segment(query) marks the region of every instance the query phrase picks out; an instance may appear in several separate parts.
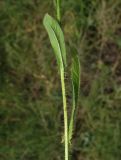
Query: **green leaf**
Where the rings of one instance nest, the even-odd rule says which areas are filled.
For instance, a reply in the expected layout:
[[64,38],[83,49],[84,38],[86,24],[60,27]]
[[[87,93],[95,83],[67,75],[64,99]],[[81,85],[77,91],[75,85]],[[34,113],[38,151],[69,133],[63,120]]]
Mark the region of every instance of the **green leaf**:
[[76,54],[73,58],[72,67],[72,71],[71,75],[72,79],[73,93],[73,101],[76,107],[78,100],[79,93],[80,83],[80,63],[79,59],[77,55]]
[[73,93],[73,101],[72,110],[70,122],[69,127],[69,143],[71,143],[72,135],[73,135],[74,121],[76,113],[78,101],[80,86],[80,62],[78,57],[77,52],[76,53],[74,49],[73,52],[73,57],[72,61],[71,76],[72,81]]
[[65,45],[64,36],[62,31],[61,28],[56,20],[47,14],[46,14],[44,18],[44,21],[43,22],[46,29],[48,33],[52,47],[53,47],[54,51],[57,61],[58,65],[59,65],[60,69],[64,67],[65,65],[66,67],[66,52]]

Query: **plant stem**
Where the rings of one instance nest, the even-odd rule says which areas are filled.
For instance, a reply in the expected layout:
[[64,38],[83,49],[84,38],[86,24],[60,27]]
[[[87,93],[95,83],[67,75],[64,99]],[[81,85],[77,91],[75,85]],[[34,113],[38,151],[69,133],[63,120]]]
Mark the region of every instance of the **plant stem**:
[[60,22],[61,18],[60,7],[60,0],[57,0],[56,3],[57,16],[58,21]]
[[75,105],[76,107],[75,103],[75,99],[73,102],[73,106],[70,120],[69,129],[68,141],[71,145],[71,143],[73,132],[74,123],[75,117]]
[[[61,74],[61,85],[62,89],[63,103],[64,118],[64,136],[65,150],[65,160],[68,160],[68,118],[67,109],[66,94],[65,87],[64,72],[64,68],[63,66],[60,70]],[[56,3],[57,18],[58,22],[62,21],[61,20],[60,5],[60,0],[57,0]]]
[[64,118],[64,138],[65,142],[64,140],[65,144],[65,160],[68,160],[68,123],[67,108],[66,98],[65,85],[64,74],[64,70],[62,67],[61,72],[61,83],[62,89],[63,103]]

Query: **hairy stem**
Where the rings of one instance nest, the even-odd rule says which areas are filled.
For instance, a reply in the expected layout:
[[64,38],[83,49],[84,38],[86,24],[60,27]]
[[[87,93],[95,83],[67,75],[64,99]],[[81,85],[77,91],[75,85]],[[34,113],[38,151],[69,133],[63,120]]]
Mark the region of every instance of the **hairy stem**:
[[73,132],[74,123],[75,115],[75,108],[76,104],[75,106],[75,101],[73,101],[73,105],[72,110],[70,121],[69,128],[69,130],[68,141],[70,145],[71,143]]
[[65,146],[65,160],[68,160],[68,119],[67,110],[66,95],[65,86],[64,73],[64,69],[61,69],[61,81],[62,89],[63,103],[64,117],[64,132]]

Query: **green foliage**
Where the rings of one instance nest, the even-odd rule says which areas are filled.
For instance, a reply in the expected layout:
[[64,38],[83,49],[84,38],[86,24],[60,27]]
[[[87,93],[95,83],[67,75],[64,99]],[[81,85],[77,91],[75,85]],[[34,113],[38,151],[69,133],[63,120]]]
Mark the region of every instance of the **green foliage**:
[[[60,142],[63,135],[63,124],[62,101],[61,89],[57,72],[54,55],[49,43],[48,38],[43,27],[42,22],[43,17],[47,12],[52,15],[55,15],[55,12],[52,1],[48,0],[20,0],[16,1],[10,0],[1,0],[0,3],[0,160],[43,160],[64,159],[63,154],[63,146]],[[90,0],[66,0],[61,3],[62,9],[61,11],[62,15],[61,23],[64,32],[66,44],[68,63],[70,67],[72,50],[68,44],[73,44],[78,52],[81,63],[81,93],[78,102],[78,114],[76,115],[75,126],[73,134],[73,144],[71,147],[71,159],[74,160],[82,159],[87,160],[121,160],[121,70],[121,37],[121,1],[107,0],[100,1]],[[68,72],[65,74],[66,88],[70,90],[66,93],[69,113],[71,112],[72,93],[71,86],[68,85]],[[68,66],[66,71],[71,70]]]
[[73,101],[72,99],[73,104],[72,107],[72,111],[70,120],[69,129],[69,143],[71,143],[73,133],[74,123],[75,118],[76,114],[75,116],[76,113],[78,100],[80,87],[80,63],[79,58],[76,51],[75,50],[75,49],[72,50],[73,54],[72,61],[71,76],[73,91],[73,99],[72,97]]
[[80,61],[78,56],[76,52],[73,56],[72,61],[71,75],[73,90],[73,103],[76,107],[77,105],[79,95],[80,83]]
[[46,14],[44,18],[44,25],[49,35],[50,41],[52,46],[54,50],[54,52],[56,56],[59,67],[61,70],[65,65],[66,67],[66,52],[64,38],[63,33],[59,25],[52,17],[47,14]]
[[[49,35],[50,41],[55,52],[55,53],[61,74],[62,93],[63,97],[63,101],[64,119],[64,131],[65,149],[65,160],[68,160],[68,148],[69,144],[67,143],[71,143],[72,135],[73,130],[74,126],[75,110],[77,106],[78,96],[79,96],[80,80],[80,64],[79,59],[76,53],[73,53],[72,66],[72,75],[71,73],[73,91],[73,102],[71,120],[70,118],[69,132],[68,129],[68,115],[66,97],[65,91],[66,93],[64,78],[64,64],[66,64],[66,55],[64,39],[63,33],[58,23],[51,17],[47,14],[46,14],[44,18],[44,25]],[[59,4],[59,1],[58,2]]]
[[[65,147],[65,160],[68,160],[68,153],[69,155],[68,150],[68,118],[66,97],[66,93],[64,77],[64,64],[66,67],[66,53],[64,39],[63,33],[59,25],[52,17],[47,14],[46,13],[44,20],[44,25],[49,35],[50,41],[53,48],[55,52],[56,57],[59,67],[61,79],[62,94],[63,98],[63,104],[64,120],[64,131]],[[59,1],[58,2],[59,4]]]

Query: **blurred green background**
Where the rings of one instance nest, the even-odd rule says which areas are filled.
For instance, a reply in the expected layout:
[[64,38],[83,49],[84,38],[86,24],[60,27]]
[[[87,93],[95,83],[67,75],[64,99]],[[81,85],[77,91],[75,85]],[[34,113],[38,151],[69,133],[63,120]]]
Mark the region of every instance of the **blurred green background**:
[[[60,81],[55,58],[53,54],[47,34],[43,26],[42,21],[44,16],[47,12],[55,17],[55,9],[52,0],[1,0],[0,3],[0,160],[60,160],[64,159],[64,150],[61,142],[63,135],[63,116],[62,99]],[[72,150],[70,154],[72,160],[121,160],[121,9],[121,0],[62,0],[62,27],[64,32],[67,47],[68,59],[71,52],[70,45],[74,45],[77,49],[79,54],[81,65],[81,87],[79,101],[79,110],[77,116],[76,125],[74,133]],[[66,85],[69,90],[67,93],[69,112],[71,109],[71,91],[69,85],[70,81],[69,72],[68,70],[66,81]]]

